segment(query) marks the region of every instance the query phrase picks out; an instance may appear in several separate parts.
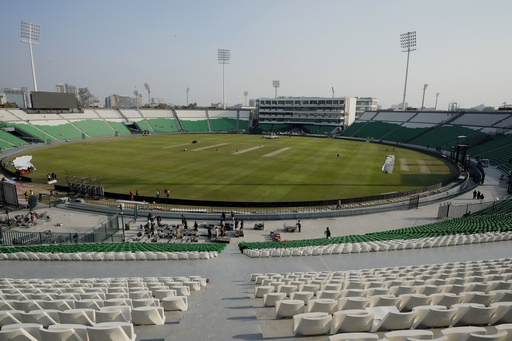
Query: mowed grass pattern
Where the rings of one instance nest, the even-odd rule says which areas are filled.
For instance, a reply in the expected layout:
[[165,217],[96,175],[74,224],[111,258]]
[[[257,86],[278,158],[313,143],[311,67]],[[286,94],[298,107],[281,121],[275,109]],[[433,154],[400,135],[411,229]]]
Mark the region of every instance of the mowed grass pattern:
[[[57,172],[59,184],[65,184],[65,173],[72,179],[88,178],[99,179],[99,183],[108,192],[127,193],[138,190],[141,196],[155,196],[157,190],[171,189],[171,198],[253,202],[323,200],[357,197],[414,189],[437,183],[450,178],[449,167],[440,160],[414,151],[370,143],[318,138],[290,137],[268,140],[256,135],[165,135],[82,141],[57,145],[32,152],[32,162],[37,169],[32,175],[34,181],[44,182],[48,173]],[[393,174],[383,174],[381,168],[387,154],[395,155],[396,160]],[[409,170],[401,170],[399,158],[405,158]],[[267,155],[282,150],[271,157]],[[193,139],[199,142],[192,144]]]

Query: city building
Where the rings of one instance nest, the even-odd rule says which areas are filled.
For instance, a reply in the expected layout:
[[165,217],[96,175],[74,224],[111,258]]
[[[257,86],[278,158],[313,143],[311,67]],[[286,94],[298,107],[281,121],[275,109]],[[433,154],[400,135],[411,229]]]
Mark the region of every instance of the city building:
[[20,108],[26,108],[30,107],[30,102],[28,89],[25,87],[20,88],[3,88],[0,92],[3,98],[2,100],[6,103],[14,103]]
[[80,102],[80,98],[79,94],[78,89],[76,86],[67,84],[68,83],[58,83],[60,84],[56,84],[56,92],[59,93],[69,93],[74,94],[78,101],[79,100]]
[[364,112],[369,111],[376,111],[378,108],[378,102],[376,98],[370,97],[357,97],[356,102],[356,119],[360,117]]
[[281,98],[260,98],[256,100],[256,111],[259,124],[285,124],[294,125],[300,128],[301,125],[326,126],[330,126],[333,128],[349,126],[355,120],[356,108],[356,98],[350,97],[325,98],[321,97],[283,97]]
[[142,106],[142,96],[135,97],[123,96],[115,94],[105,98],[105,107],[108,108],[138,108]]

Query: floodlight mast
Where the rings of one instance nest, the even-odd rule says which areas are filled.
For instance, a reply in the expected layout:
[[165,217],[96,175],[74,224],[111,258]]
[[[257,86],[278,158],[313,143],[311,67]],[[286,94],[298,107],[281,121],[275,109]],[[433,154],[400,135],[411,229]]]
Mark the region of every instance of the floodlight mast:
[[138,111],[139,109],[139,95],[138,90],[134,90],[134,94],[136,98],[136,105]]
[[150,106],[150,87],[148,83],[144,83],[145,88],[148,92],[148,106]]
[[411,51],[415,51],[416,49],[416,31],[412,31],[414,32],[408,32],[400,35],[400,40],[401,44],[402,52],[407,52],[407,60],[405,80],[403,99],[403,111],[407,110],[406,109],[406,101],[405,103],[406,96],[407,80],[408,76],[409,56]]
[[434,110],[437,111],[437,109],[438,97],[440,93],[438,93],[440,92],[436,93],[436,97],[435,106]]
[[32,45],[38,45],[40,37],[40,26],[38,25],[21,21],[21,42],[28,43],[30,52],[31,63],[34,87],[34,91],[38,91],[36,79],[34,62],[32,49]]
[[421,111],[424,111],[425,107],[424,109],[424,106],[425,92],[428,86],[428,84],[425,84],[423,90],[423,97],[422,102]]
[[244,91],[244,95],[245,99],[244,106],[247,106],[247,101],[248,91]]
[[273,86],[275,89],[275,98],[277,98],[277,90],[280,86],[280,81],[278,80],[273,80],[272,82]]
[[224,77],[225,64],[229,64],[230,58],[230,50],[226,49],[218,49],[218,63],[223,65],[223,109],[226,109],[225,92],[225,75]]
[[186,93],[186,98],[187,108],[189,104],[189,100],[188,96],[189,92],[189,88],[187,86]]

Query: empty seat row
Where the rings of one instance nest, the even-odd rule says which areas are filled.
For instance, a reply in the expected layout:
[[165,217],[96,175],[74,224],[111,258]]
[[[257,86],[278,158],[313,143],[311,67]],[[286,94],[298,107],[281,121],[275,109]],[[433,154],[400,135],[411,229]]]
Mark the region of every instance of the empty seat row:
[[218,256],[218,251],[191,251],[189,252],[103,252],[87,252],[65,253],[24,252],[4,253],[0,253],[0,260],[23,260],[28,261],[32,260],[43,261],[103,261],[134,260],[132,261],[141,260],[204,260],[214,258]]
[[137,336],[134,331],[133,324],[125,322],[107,322],[97,324],[94,326],[87,326],[75,324],[62,324],[50,325],[47,329],[38,323],[29,323],[5,325],[0,331],[0,341],[15,340],[38,341],[82,341],[105,340],[128,341],[135,341]]
[[[486,308],[475,305],[459,305],[451,309],[443,307],[420,307],[410,312],[405,313],[399,312],[391,307],[383,307],[379,309],[360,309],[332,312],[311,308],[304,310],[299,301],[291,302],[279,301],[276,307],[276,318],[291,317],[293,321],[293,330],[294,334],[308,335],[370,332],[374,333],[380,332],[417,329],[450,328],[460,327],[512,325],[510,321],[510,306],[506,309],[500,309],[496,307]],[[327,300],[320,305],[326,309],[329,305]],[[309,307],[315,307],[321,302],[316,302]]]
[[243,254],[252,258],[283,257],[296,256],[313,256],[337,254],[359,253],[389,251],[409,249],[418,249],[471,244],[478,243],[502,241],[512,239],[512,230],[505,232],[490,232],[478,234],[463,235],[463,234],[414,239],[401,239],[378,241],[351,243],[346,243],[325,245],[283,248],[285,247],[261,249],[244,249]]

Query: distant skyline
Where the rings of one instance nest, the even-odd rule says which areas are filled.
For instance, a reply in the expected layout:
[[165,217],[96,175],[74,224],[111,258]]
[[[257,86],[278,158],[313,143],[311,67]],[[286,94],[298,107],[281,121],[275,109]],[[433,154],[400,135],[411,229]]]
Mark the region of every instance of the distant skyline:
[[133,97],[136,89],[147,102],[146,82],[151,86],[151,97],[160,98],[175,105],[186,105],[188,88],[188,101],[203,106],[222,102],[222,65],[217,62],[217,49],[231,50],[231,62],[225,66],[226,100],[228,105],[244,104],[244,91],[248,92],[247,98],[274,97],[273,80],[280,80],[279,96],[308,96],[331,97],[334,86],[335,96],[375,97],[384,109],[402,102],[407,54],[400,51],[400,34],[410,31],[417,32],[417,51],[411,52],[406,101],[411,106],[421,108],[424,84],[428,84],[425,96],[425,108],[434,107],[436,94],[440,92],[437,108],[446,111],[450,102],[457,102],[460,108],[469,108],[482,104],[495,107],[512,102],[512,53],[510,15],[512,11],[512,0],[401,1],[395,0],[332,0],[184,1],[153,0],[146,2],[131,0],[90,1],[84,2],[67,1],[3,0],[2,4],[0,76],[0,88],[25,86],[32,92],[33,86],[28,45],[20,42],[21,21],[30,22],[41,26],[40,42],[33,49],[38,91],[55,91],[55,84],[66,83],[86,88],[104,104],[105,97],[115,94]]

